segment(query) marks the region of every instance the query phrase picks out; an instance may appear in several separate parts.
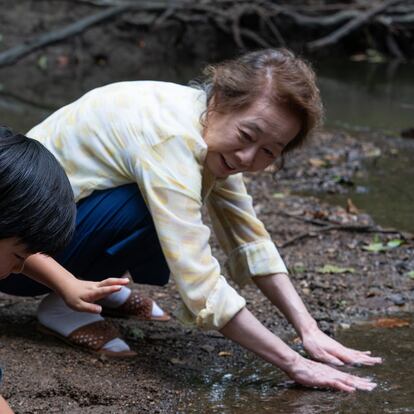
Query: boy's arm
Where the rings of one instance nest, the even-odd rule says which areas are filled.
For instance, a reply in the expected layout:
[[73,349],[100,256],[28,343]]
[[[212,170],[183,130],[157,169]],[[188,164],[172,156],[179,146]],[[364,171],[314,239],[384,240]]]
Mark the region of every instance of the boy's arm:
[[281,273],[267,276],[257,276],[252,279],[264,294],[274,305],[278,307],[295,328],[302,340],[305,349],[312,357],[320,361],[336,365],[342,365],[345,363],[371,365],[381,362],[381,358],[377,358],[371,357],[369,351],[362,352],[345,347],[321,331],[318,327],[316,322],[309,313],[300,297],[293,286],[287,274]]
[[69,307],[75,310],[82,312],[100,313],[102,309],[99,305],[92,303],[108,295],[121,289],[121,287],[130,281],[126,278],[109,278],[99,282],[94,282],[79,280],[51,257],[40,254],[34,254],[28,258],[25,262],[23,273],[29,277],[47,286],[61,296]]
[[0,413],[3,414],[13,414],[13,412],[9,405],[8,404],[4,399],[4,398],[0,396]]

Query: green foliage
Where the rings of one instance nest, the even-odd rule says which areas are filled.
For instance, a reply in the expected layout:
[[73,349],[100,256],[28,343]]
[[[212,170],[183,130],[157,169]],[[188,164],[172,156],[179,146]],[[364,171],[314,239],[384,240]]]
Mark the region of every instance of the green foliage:
[[41,55],[37,61],[37,65],[41,70],[45,71],[47,68],[48,64],[48,60],[47,56],[43,55],[42,56]]
[[362,247],[362,249],[370,252],[374,252],[376,253],[385,251],[396,248],[403,244],[404,240],[399,239],[395,239],[388,241],[385,245],[381,242],[374,238],[373,242],[369,244]]
[[300,274],[298,273],[303,273],[307,270],[306,269],[305,265],[301,262],[298,262],[294,264],[293,269],[292,268],[293,273]]
[[345,267],[343,268],[335,266],[336,265],[325,264],[322,268],[318,268],[315,270],[319,273],[326,274],[336,274],[347,273],[351,273],[355,272],[355,269],[350,267]]

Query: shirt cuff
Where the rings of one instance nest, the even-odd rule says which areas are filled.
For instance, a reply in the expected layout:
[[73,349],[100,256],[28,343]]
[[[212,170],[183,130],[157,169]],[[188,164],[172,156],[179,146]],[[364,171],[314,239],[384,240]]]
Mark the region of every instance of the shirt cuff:
[[259,276],[264,276],[277,273],[288,273],[287,269],[276,247],[272,241],[268,240],[262,240],[246,244],[239,247],[231,252],[228,258],[226,265],[230,275],[235,282],[241,287],[243,287],[252,281],[252,277]]
[[239,295],[227,282],[223,276],[220,276],[217,281],[214,287],[208,296],[204,308],[196,315],[193,314],[183,302],[175,313],[175,316],[183,323],[187,325],[195,325],[204,330],[219,330],[227,324],[240,310],[246,306],[246,302],[244,298]]

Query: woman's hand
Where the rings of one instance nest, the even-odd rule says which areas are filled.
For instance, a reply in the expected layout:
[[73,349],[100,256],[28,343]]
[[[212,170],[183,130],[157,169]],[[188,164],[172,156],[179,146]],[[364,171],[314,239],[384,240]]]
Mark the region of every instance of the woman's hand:
[[373,365],[382,363],[382,359],[378,357],[372,357],[370,351],[360,351],[345,347],[324,333],[317,327],[302,337],[303,346],[307,353],[314,359],[322,362],[340,366],[345,364],[352,364]]
[[338,370],[327,365],[304,358],[298,355],[298,357],[289,369],[286,370],[289,377],[298,383],[309,387],[330,388],[347,392],[352,392],[359,390],[372,391],[377,385],[368,378],[364,378],[345,373]]
[[62,297],[68,306],[73,309],[80,312],[100,313],[102,310],[102,306],[92,303],[103,298],[110,294],[120,290],[125,285],[129,283],[129,278],[109,278],[99,282],[84,281],[74,278],[65,283],[64,287],[58,292]]

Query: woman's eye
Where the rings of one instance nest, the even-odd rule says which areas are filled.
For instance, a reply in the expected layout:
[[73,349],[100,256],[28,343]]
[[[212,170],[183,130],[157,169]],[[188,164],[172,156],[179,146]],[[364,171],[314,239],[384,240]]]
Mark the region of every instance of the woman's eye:
[[263,147],[263,151],[268,157],[272,158],[276,157],[275,156],[271,150],[264,148]]
[[239,133],[240,139],[243,141],[247,142],[251,142],[253,141],[250,135],[245,132],[240,130]]

